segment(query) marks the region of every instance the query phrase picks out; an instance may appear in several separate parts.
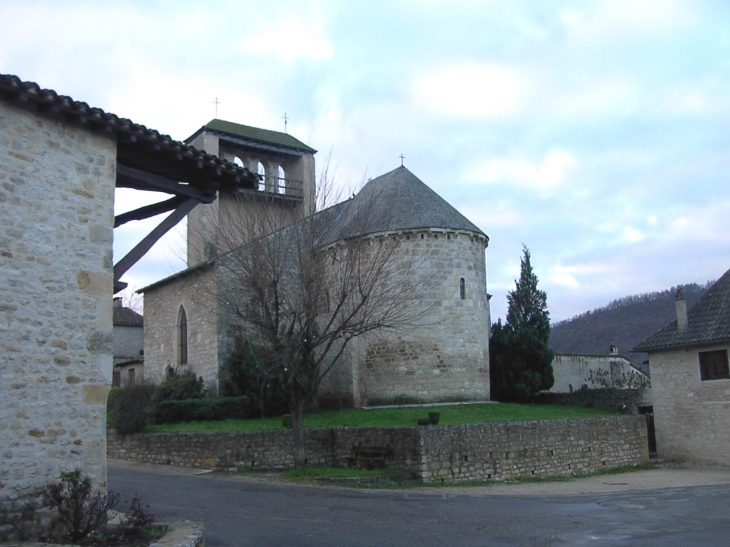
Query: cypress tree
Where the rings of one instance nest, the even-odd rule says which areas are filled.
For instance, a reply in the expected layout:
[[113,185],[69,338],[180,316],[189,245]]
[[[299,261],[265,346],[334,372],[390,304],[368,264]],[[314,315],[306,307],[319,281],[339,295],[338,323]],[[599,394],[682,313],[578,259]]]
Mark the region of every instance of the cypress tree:
[[538,279],[532,269],[529,249],[523,245],[520,278],[516,282],[516,290],[508,292],[508,310],[504,326],[500,321],[492,325],[490,343],[490,371],[492,398],[501,401],[527,401],[540,391],[550,389],[554,382],[552,367],[554,354],[548,345],[550,333],[550,324],[546,292],[538,289]]

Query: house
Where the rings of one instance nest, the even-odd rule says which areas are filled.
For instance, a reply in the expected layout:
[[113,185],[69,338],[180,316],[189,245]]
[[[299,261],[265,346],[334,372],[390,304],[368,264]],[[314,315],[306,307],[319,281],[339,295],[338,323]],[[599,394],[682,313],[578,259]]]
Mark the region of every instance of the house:
[[727,464],[730,451],[730,371],[728,367],[728,350],[730,346],[730,269],[704,293],[688,313],[685,299],[679,290],[675,299],[677,319],[635,346],[634,351],[648,352],[652,376],[652,393],[656,431],[657,451],[661,457],[682,459],[690,461]]
[[130,308],[123,305],[121,298],[117,297],[113,301],[113,377],[112,386],[117,387],[124,385],[133,385],[144,380],[143,335],[144,317]]
[[218,305],[227,293],[224,266],[236,252],[246,253],[246,242],[253,238],[270,236],[256,229],[229,229],[268,206],[289,215],[288,230],[311,222],[319,224],[316,249],[332,248],[353,239],[398,246],[399,260],[420,260],[418,275],[425,290],[414,289],[411,299],[423,308],[424,321],[405,332],[364,336],[353,342],[353,348],[323,385],[321,390],[357,406],[409,402],[427,402],[489,399],[488,331],[490,322],[486,280],[485,250],[489,237],[403,166],[369,181],[355,197],[313,214],[315,192],[313,150],[288,135],[215,120],[191,137],[190,142],[203,143],[229,161],[237,161],[262,174],[260,188],[232,193],[221,192],[218,202],[199,208],[188,224],[188,269],[141,289],[145,299],[145,321],[144,350],[147,377],[161,380],[169,369],[188,367],[204,378],[209,389],[216,392],[225,378],[225,362],[233,347],[230,316]]
[[[40,493],[46,484],[57,481],[61,473],[79,469],[99,490],[106,487],[106,403],[112,380],[113,354],[112,295],[124,286],[121,276],[170,228],[201,202],[212,202],[221,187],[252,186],[255,182],[249,171],[123,118],[10,75],[0,74],[0,387],[0,445],[3,449],[3,463],[0,469],[0,541],[37,538],[48,533],[51,520]],[[112,260],[113,228],[126,222],[172,211],[170,215],[132,251],[115,264]],[[172,199],[114,217],[114,190],[121,186],[173,194]]]

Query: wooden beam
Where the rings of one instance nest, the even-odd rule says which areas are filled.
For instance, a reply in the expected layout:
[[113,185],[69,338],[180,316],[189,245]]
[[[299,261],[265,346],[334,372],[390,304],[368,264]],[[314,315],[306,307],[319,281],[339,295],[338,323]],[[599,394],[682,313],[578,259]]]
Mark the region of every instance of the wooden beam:
[[115,217],[115,221],[114,228],[118,227],[130,221],[146,219],[172,210],[177,207],[187,199],[186,197],[177,196],[167,200],[139,208],[138,209],[121,214]]
[[116,284],[123,275],[146,254],[155,243],[166,233],[183,219],[200,202],[195,199],[188,199],[177,207],[176,209],[114,266],[114,280]]
[[192,186],[179,183],[155,174],[135,169],[124,165],[118,164],[116,186],[141,190],[164,192],[170,194],[189,197],[203,203],[212,203],[216,198],[215,190],[211,193],[206,193]]

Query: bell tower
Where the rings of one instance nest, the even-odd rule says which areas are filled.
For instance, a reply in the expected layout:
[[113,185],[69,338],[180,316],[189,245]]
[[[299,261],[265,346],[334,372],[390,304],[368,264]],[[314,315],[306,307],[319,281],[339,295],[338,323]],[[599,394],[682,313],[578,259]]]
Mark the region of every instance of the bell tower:
[[215,202],[197,207],[188,215],[187,240],[187,266],[192,267],[241,245],[252,238],[263,234],[257,233],[253,223],[245,221],[249,216],[264,212],[269,213],[283,223],[291,223],[314,213],[315,205],[315,170],[314,155],[316,151],[288,134],[214,119],[184,141],[197,148],[242,166],[259,175],[258,189],[240,189],[229,192],[220,192]]

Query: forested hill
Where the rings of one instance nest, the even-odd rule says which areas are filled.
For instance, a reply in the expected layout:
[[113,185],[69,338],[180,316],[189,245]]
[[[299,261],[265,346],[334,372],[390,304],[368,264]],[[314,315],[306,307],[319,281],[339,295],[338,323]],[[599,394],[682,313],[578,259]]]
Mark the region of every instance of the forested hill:
[[[550,347],[557,353],[570,353],[604,355],[608,353],[611,345],[616,345],[621,355],[631,360],[632,364],[638,368],[647,358],[647,354],[629,352],[635,345],[664,326],[676,319],[675,302],[676,287],[667,290],[624,297],[613,301],[605,306],[557,323],[553,325],[550,340]],[[686,300],[688,309],[698,301],[700,297],[713,282],[709,282],[703,285],[693,284],[680,285]]]

